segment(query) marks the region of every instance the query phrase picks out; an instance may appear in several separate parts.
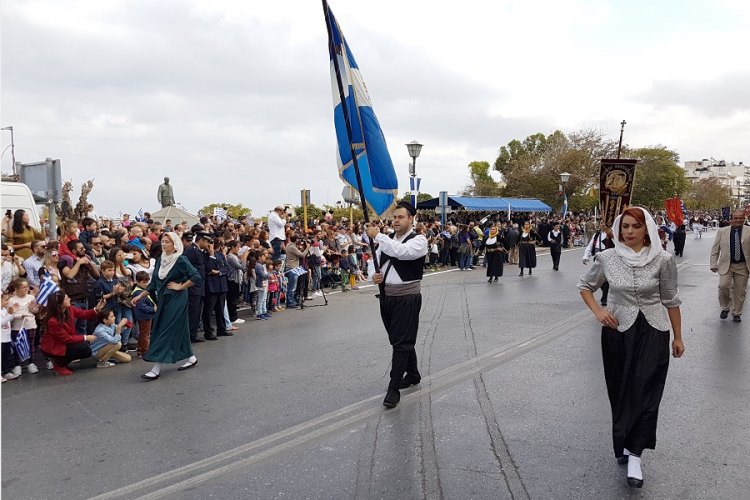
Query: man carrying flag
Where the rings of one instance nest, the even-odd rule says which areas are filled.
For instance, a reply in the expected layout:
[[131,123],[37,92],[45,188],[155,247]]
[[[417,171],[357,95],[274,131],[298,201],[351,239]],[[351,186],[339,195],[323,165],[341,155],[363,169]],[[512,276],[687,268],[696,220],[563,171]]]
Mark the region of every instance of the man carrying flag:
[[368,238],[377,245],[376,250],[377,257],[382,266],[379,272],[375,271],[372,259],[368,264],[368,275],[372,277],[373,283],[380,285],[380,307],[381,317],[389,337],[389,341],[392,346],[392,359],[389,385],[383,404],[391,409],[396,406],[400,400],[400,389],[419,384],[421,380],[415,348],[422,299],[421,294],[421,280],[423,275],[424,261],[428,251],[428,242],[423,235],[415,233],[412,228],[416,209],[409,202],[399,202],[393,214],[393,227],[395,231],[390,237],[382,234],[377,226],[372,225],[367,228]]

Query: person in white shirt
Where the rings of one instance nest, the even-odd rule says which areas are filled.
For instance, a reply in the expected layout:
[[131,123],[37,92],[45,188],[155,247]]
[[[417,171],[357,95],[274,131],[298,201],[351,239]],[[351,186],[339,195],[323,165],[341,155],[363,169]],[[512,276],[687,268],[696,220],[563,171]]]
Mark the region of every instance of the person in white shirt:
[[[611,229],[607,228],[603,218],[600,222],[599,229],[591,239],[584,252],[583,262],[584,266],[588,264],[589,260],[596,258],[596,254],[614,247],[614,242]],[[602,295],[600,302],[601,306],[607,306],[609,287],[609,285],[606,281],[601,285]]]
[[39,276],[39,270],[44,264],[44,259],[46,252],[46,243],[42,240],[35,240],[32,244],[33,255],[23,261],[23,266],[26,271],[26,277],[29,283],[32,288],[38,289],[40,285]]
[[372,277],[372,281],[380,287],[380,307],[381,317],[393,349],[389,386],[383,405],[389,408],[395,407],[400,400],[400,389],[419,384],[422,378],[419,373],[415,348],[422,298],[420,289],[425,257],[428,251],[428,242],[424,236],[413,231],[413,222],[416,210],[409,202],[399,202],[393,214],[393,235],[389,237],[381,233],[378,227],[373,225],[367,228],[368,239],[377,244],[376,256],[381,268],[376,272],[371,258],[368,264],[368,275]]
[[276,206],[273,211],[269,213],[268,219],[269,235],[269,239],[273,249],[272,261],[280,260],[281,256],[281,248],[286,239],[285,229],[286,223],[286,215],[283,206]]

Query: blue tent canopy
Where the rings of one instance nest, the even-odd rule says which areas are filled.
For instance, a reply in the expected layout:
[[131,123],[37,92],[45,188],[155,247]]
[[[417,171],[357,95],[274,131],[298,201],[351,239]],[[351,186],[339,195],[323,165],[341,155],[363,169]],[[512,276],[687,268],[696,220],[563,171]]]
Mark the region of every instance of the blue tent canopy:
[[[486,197],[454,196],[448,196],[448,205],[454,209],[462,209],[470,211],[506,211],[510,208],[511,212],[551,212],[552,208],[538,199],[524,198]],[[434,197],[433,199],[418,203],[418,209],[435,209],[438,207],[439,199]]]

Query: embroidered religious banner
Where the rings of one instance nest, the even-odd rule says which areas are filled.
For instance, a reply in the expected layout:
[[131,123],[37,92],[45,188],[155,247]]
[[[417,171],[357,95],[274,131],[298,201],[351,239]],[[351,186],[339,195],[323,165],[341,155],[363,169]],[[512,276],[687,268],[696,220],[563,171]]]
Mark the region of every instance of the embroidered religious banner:
[[630,205],[634,183],[636,164],[638,160],[632,159],[602,159],[600,167],[600,206],[601,216],[607,227],[612,227],[615,218],[619,215]]

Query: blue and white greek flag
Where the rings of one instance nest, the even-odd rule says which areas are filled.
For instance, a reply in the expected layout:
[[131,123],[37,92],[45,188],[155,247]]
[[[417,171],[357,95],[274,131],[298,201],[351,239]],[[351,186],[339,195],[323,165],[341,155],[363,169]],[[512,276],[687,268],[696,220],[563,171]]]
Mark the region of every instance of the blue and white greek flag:
[[[390,209],[395,203],[398,186],[396,173],[388,151],[384,135],[372,107],[370,97],[356,61],[330,8],[327,12],[330,28],[329,50],[334,109],[334,119],[338,145],[337,159],[339,174],[344,182],[359,190],[352,159],[352,145],[356,155],[367,205],[380,216]],[[343,88],[344,103],[341,102],[334,63],[334,57],[337,59]],[[344,111],[348,115],[352,130],[351,145],[347,132],[344,117]]]
[[17,356],[19,361],[23,362],[27,360],[31,357],[30,347],[27,332],[25,328],[22,328],[18,333],[15,338],[12,339],[12,347]]
[[285,274],[293,274],[299,277],[300,276],[307,274],[308,270],[301,266],[299,266],[289,270],[287,270]]
[[57,292],[59,288],[49,276],[47,276],[42,279],[40,286],[39,292],[36,298],[37,303],[42,306],[46,307],[50,294],[51,295]]
[[562,211],[562,219],[564,220],[567,214],[568,210],[568,202],[567,195],[568,194],[564,193],[564,199]]
[[140,208],[137,214],[136,220],[139,222],[145,221],[144,220],[144,212],[142,208]]

